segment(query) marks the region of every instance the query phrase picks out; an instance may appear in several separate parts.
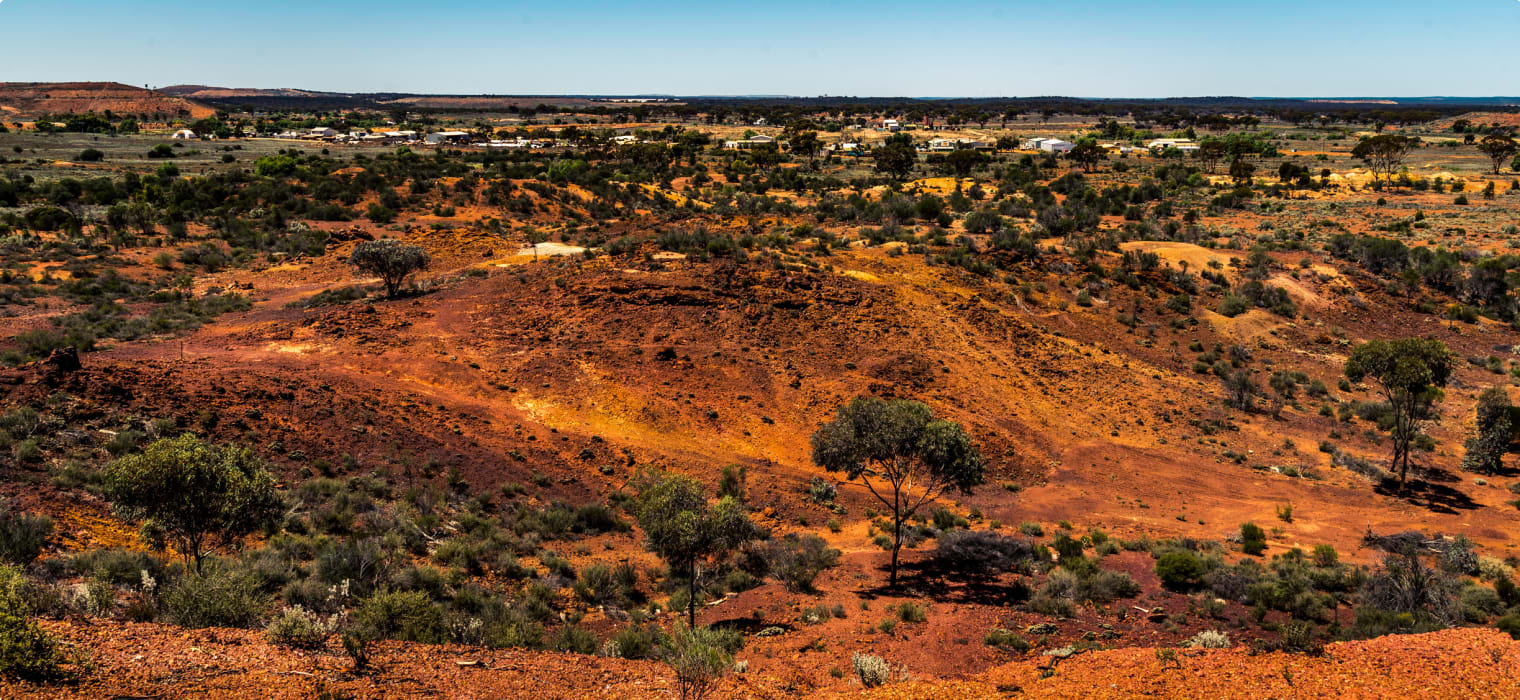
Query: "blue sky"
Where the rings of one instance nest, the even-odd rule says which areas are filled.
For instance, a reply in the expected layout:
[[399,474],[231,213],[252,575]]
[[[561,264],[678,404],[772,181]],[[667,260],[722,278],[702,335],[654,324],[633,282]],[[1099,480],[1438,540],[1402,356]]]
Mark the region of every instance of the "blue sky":
[[1061,2],[773,0],[769,3],[491,2],[472,0],[328,2],[249,1],[0,0],[0,81],[113,80],[136,85],[190,83],[235,87],[286,87],[353,92],[548,94],[756,94],[910,96],[1030,96],[1153,97],[1216,95],[1329,96],[1520,95],[1520,3],[1515,0],[1332,0],[1259,3],[1190,0]]

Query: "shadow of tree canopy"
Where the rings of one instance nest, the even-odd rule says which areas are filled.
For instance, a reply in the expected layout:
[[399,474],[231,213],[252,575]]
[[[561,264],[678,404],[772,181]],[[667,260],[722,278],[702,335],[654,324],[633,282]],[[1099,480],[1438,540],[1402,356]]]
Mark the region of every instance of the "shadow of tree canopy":
[[[1007,606],[1027,601],[1031,594],[1031,588],[1026,577],[1011,570],[992,572],[973,571],[949,565],[926,552],[920,559],[900,563],[898,571],[899,583],[894,589],[884,583],[861,590],[858,594],[861,598],[869,600],[884,596],[898,597],[911,596],[922,597],[936,602],[998,606]],[[877,567],[885,581],[887,565]]]
[[1455,514],[1460,510],[1475,510],[1480,506],[1464,493],[1446,484],[1460,481],[1460,477],[1455,477],[1448,471],[1437,469],[1423,470],[1420,478],[1412,479],[1401,489],[1396,479],[1385,479],[1374,487],[1379,494],[1404,500],[1416,505],[1422,506],[1431,512],[1445,514]]

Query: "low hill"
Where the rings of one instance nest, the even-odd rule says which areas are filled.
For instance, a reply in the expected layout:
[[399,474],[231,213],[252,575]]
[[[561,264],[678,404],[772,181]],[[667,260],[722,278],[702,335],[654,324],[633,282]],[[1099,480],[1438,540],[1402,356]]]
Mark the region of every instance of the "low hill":
[[194,101],[159,92],[112,82],[72,82],[68,83],[0,83],[0,112],[8,116],[35,116],[45,114],[67,114],[110,111],[122,115],[161,115],[166,117],[201,118],[214,115],[215,109]]
[[225,99],[245,97],[332,97],[338,94],[286,88],[263,89],[259,88],[232,88],[198,85],[175,85],[158,89],[164,94],[191,99]]

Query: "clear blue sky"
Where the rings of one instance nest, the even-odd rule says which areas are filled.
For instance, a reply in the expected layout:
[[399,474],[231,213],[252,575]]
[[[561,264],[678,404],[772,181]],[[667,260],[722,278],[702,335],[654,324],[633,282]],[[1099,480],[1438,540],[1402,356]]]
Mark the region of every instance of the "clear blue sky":
[[285,87],[352,92],[552,94],[750,94],[916,96],[1032,96],[1152,97],[1217,95],[1331,96],[1520,95],[1520,3],[1515,0],[1289,0],[1261,3],[1190,0],[1131,2],[1100,0],[1069,2],[774,0],[770,3],[553,1],[524,3],[472,0],[368,1],[0,0],[0,81],[109,80],[138,85],[190,83],[232,87]]

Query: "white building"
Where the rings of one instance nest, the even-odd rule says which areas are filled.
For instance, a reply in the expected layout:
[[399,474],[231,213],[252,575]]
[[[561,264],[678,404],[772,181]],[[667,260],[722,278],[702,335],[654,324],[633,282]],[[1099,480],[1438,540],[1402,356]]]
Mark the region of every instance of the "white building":
[[339,135],[338,131],[330,127],[314,127],[309,132],[309,137],[318,139],[327,138],[333,138]]
[[888,131],[893,132],[899,131],[901,129],[901,125],[897,119],[885,119],[883,122],[883,128]]
[[1024,150],[1039,150],[1051,153],[1065,153],[1070,151],[1074,148],[1075,144],[1063,140],[1052,138],[1033,138],[1025,141],[1021,147]]
[[472,136],[469,132],[457,131],[444,131],[426,134],[425,141],[428,145],[455,144],[468,144]]
[[172,135],[172,139],[177,140],[198,140],[199,136],[194,131],[187,129],[182,129],[177,131]]
[[993,147],[985,142],[974,140],[962,139],[936,138],[930,140],[928,150],[938,152],[954,151],[960,149],[985,150],[991,149]]
[[1191,139],[1181,138],[1177,139],[1159,139],[1151,141],[1147,145],[1147,149],[1158,152],[1171,148],[1184,152],[1193,152],[1199,150],[1198,144]]
[[776,144],[776,137],[761,134],[763,135],[755,135],[745,139],[724,141],[723,146],[726,149],[733,149],[744,150],[753,148],[762,145],[772,145]]

